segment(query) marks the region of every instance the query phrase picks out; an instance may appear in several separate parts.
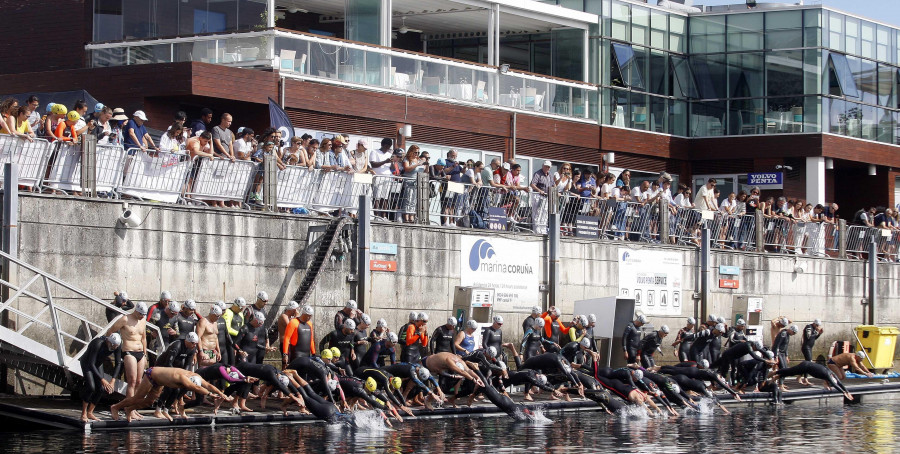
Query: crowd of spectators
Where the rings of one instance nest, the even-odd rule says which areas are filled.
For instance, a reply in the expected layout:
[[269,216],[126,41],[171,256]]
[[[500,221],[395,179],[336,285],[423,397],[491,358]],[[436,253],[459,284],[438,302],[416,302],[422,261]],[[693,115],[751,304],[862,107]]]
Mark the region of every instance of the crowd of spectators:
[[[446,157],[431,161],[430,153],[413,144],[405,150],[396,146],[391,138],[382,139],[380,148],[368,150],[366,141],[361,139],[351,148],[349,134],[339,134],[319,140],[306,133],[285,141],[278,130],[269,127],[259,134],[249,127],[237,127],[233,132],[234,118],[230,113],[221,113],[216,117],[211,109],[203,108],[198,118],[189,123],[186,112],[176,112],[173,121],[155,141],[147,129],[149,118],[142,110],[135,111],[129,118],[124,110],[97,103],[91,113],[83,100],[76,101],[72,107],[50,102],[41,114],[39,98],[31,95],[22,106],[14,97],[0,101],[0,134],[14,135],[30,142],[41,137],[53,141],[77,141],[84,134],[96,135],[99,145],[119,145],[127,149],[184,153],[192,156],[261,163],[266,154],[273,156],[279,169],[297,166],[329,172],[374,174],[374,207],[378,216],[399,222],[414,223],[417,202],[414,179],[418,173],[425,173],[432,182],[431,197],[440,199],[440,224],[483,228],[488,206],[502,206],[512,222],[546,215],[549,192],[561,195],[560,209],[564,234],[573,234],[576,214],[601,217],[600,229],[607,227],[610,238],[622,238],[613,230],[620,226],[625,206],[657,209],[664,200],[677,227],[687,233],[698,231],[702,224],[700,217],[678,216],[682,211],[715,212],[725,216],[753,215],[759,210],[766,218],[786,223],[836,223],[838,204],[815,204],[783,197],[762,197],[758,187],[736,193],[721,194],[712,178],[694,194],[691,187],[681,183],[674,187],[672,177],[664,171],[654,180],[632,181],[631,170],[623,170],[618,175],[568,163],[555,166],[548,160],[526,180],[521,164],[512,159],[505,161],[495,157],[489,164],[474,160],[460,161],[456,150],[448,150]],[[853,224],[890,230],[900,230],[900,209],[871,207],[857,211],[852,220]],[[248,198],[249,203],[261,203],[261,172],[255,180]],[[463,193],[448,190],[447,182],[465,184]],[[210,205],[223,207],[239,204],[212,200]],[[651,237],[658,239],[655,225],[651,225]]]

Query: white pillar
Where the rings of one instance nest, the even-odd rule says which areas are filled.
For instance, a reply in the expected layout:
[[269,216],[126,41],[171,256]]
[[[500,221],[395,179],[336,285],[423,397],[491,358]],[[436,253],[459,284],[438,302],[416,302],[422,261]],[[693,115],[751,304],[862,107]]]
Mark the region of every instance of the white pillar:
[[500,6],[498,2],[491,5],[492,11],[493,35],[490,37],[494,44],[494,60],[490,64],[494,66],[499,66],[501,61],[500,56]]
[[814,204],[825,204],[825,157],[806,157],[806,199],[808,203]]
[[267,28],[275,28],[275,0],[267,0]]
[[487,65],[495,65],[495,58],[497,51],[495,48],[495,44],[494,37],[496,32],[495,25],[495,10],[492,5],[488,12],[488,19],[489,19],[487,31],[487,50],[488,54],[487,61]]
[[381,5],[380,38],[382,46],[388,47],[392,47],[392,0],[382,0]]
[[586,82],[590,80],[590,45],[589,30],[585,29],[583,32],[583,63],[582,61],[583,70],[582,81]]

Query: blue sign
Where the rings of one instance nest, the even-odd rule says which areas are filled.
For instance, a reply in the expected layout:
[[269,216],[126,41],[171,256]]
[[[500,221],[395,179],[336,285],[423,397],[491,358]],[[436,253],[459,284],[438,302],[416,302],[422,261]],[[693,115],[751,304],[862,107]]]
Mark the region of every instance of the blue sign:
[[373,242],[370,246],[370,252],[373,253],[378,254],[397,255],[397,245],[389,243],[377,243]]
[[493,230],[507,230],[507,226],[508,220],[505,208],[495,207],[489,207],[488,210],[488,217],[487,221],[488,225],[488,229]]
[[740,273],[740,268],[736,266],[719,265],[719,274],[726,275],[739,275]]
[[759,172],[755,173],[747,173],[748,181],[747,186],[755,186],[761,189],[783,189],[783,172]]

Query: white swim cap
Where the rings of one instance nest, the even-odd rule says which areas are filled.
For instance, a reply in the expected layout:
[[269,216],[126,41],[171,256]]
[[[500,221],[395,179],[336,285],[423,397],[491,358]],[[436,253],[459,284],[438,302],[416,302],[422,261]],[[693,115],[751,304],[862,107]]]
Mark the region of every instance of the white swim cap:
[[638,316],[637,317],[635,320],[643,324],[646,324],[648,320],[647,321],[647,317],[643,314],[642,314]]
[[357,303],[356,301],[351,299],[352,300],[348,300],[345,304],[345,308],[348,308],[356,310],[358,307]]
[[718,321],[717,316],[712,314],[709,314],[708,317],[708,322],[712,322],[717,323]]
[[448,325],[456,326],[457,322],[457,319],[454,317],[448,317],[447,322]]
[[217,316],[221,316],[223,312],[222,308],[220,306],[216,305],[211,305],[209,313]]
[[197,386],[201,386],[202,388],[202,378],[198,375],[192,375],[189,379],[189,381]]
[[722,323],[717,323],[714,328],[716,330],[720,332],[720,333],[724,333],[726,330],[725,325]]
[[865,355],[866,356],[863,350],[859,350],[855,352],[858,357],[862,359],[865,359]]
[[537,306],[533,306],[531,310],[532,315],[533,314],[537,314],[538,315],[542,313],[541,309]]
[[314,309],[310,306],[305,304],[301,310],[302,315],[307,315],[311,316],[314,315]]
[[429,319],[429,318],[428,314],[424,312],[421,312],[417,314],[417,321],[423,321],[427,322]]
[[337,389],[338,385],[338,381],[334,379],[329,379],[327,382],[327,384],[329,388],[331,391],[335,391]]
[[196,303],[194,300],[190,299],[184,302],[184,308],[186,308],[190,310],[196,310]]
[[744,326],[746,325],[746,321],[745,320],[741,318],[742,319],[738,319],[736,323],[737,326]]
[[416,321],[418,316],[418,313],[413,311],[408,314],[408,320],[411,322]]
[[346,319],[343,324],[343,327],[351,330],[355,330],[356,328],[356,324],[354,320],[350,319]]
[[167,307],[170,311],[175,312],[180,312],[181,308],[181,304],[179,302],[175,301],[170,301]]
[[589,338],[585,337],[580,341],[580,345],[585,348],[589,348],[588,349],[591,347],[591,343]]
[[466,322],[466,327],[470,329],[478,329],[478,322],[473,319],[471,319]]
[[389,333],[388,334],[388,340],[392,343],[397,343],[398,341],[397,333],[391,332]]
[[665,334],[669,334],[670,332],[670,330],[668,326],[666,325],[662,325],[659,330]]
[[820,319],[816,319],[813,321],[813,325],[818,326],[822,326],[822,323]]
[[582,326],[587,326],[588,324],[588,320],[586,316],[584,315],[579,315],[578,318],[578,320]]
[[382,318],[377,321],[377,327],[381,327],[383,328],[387,327],[387,323],[385,319]]
[[264,291],[259,291],[257,294],[257,299],[266,302],[268,302],[269,298],[267,293]]
[[497,351],[496,347],[492,346],[489,346],[485,351],[489,357],[494,358],[497,356]]
[[148,306],[143,302],[139,302],[135,307],[135,311],[139,314],[145,316],[147,315],[148,311]]
[[709,366],[709,361],[705,359],[701,359],[698,363],[699,368],[703,369],[707,369]]
[[591,323],[595,323],[597,320],[597,316],[594,314],[589,314],[588,317],[588,322]]
[[642,380],[644,376],[643,371],[639,369],[636,369],[632,371],[634,381],[640,381]]
[[299,308],[300,307],[298,302],[294,301],[289,301],[288,305],[287,306],[288,310],[295,310]]
[[216,302],[215,305],[221,308],[224,313],[225,308],[226,310],[227,308],[227,306],[225,302],[221,300],[220,300]]
[[799,327],[796,325],[792,325],[788,328],[791,333],[795,334],[799,332]]
[[716,322],[724,324],[725,323],[725,319],[722,317],[720,316],[716,318]]
[[246,307],[247,303],[245,299],[241,297],[236,297],[233,302],[233,306],[237,306],[242,309]]
[[696,320],[692,317],[688,317],[686,321],[688,325],[694,325],[696,324]]
[[424,367],[420,367],[418,370],[418,376],[419,380],[423,381],[428,380],[431,376],[430,370]]
[[171,293],[168,291],[162,291],[160,295],[160,300],[171,300],[172,298]]
[[493,323],[501,324],[502,325],[504,321],[502,316],[500,315],[494,315],[492,319]]
[[536,318],[534,322],[534,326],[538,328],[542,328],[545,324],[545,320],[542,318]]
[[114,347],[112,348],[116,348],[121,345],[122,341],[121,337],[118,333],[114,333],[107,337],[107,341]]
[[360,317],[362,324],[371,325],[372,323],[371,317],[367,314],[363,313]]
[[546,385],[547,383],[547,376],[543,374],[538,373],[536,376],[537,382],[542,385]]
[[253,315],[254,319],[260,323],[261,324],[265,323],[265,315],[263,312],[259,311],[254,311]]
[[123,291],[119,291],[121,292],[118,292],[117,298],[122,301],[124,301],[128,300],[128,297],[127,292]]
[[198,343],[199,341],[199,337],[196,332],[191,332],[189,333],[188,333],[185,339],[189,342],[194,343]]
[[287,376],[283,374],[279,374],[277,378],[282,385],[286,387],[290,384],[290,380]]

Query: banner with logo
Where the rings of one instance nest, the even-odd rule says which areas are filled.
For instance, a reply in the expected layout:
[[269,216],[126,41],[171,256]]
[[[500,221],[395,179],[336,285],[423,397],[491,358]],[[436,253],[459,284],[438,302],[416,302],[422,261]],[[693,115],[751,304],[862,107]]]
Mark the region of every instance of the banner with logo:
[[752,187],[753,186],[759,187],[759,188],[764,190],[771,189],[783,189],[783,172],[759,172],[757,173],[748,173],[747,176],[748,180],[747,185]]
[[465,286],[495,289],[495,310],[503,312],[529,312],[532,306],[540,305],[542,298],[540,291],[541,276],[540,271],[540,260],[541,242],[520,241],[494,237],[470,236],[462,236],[460,246],[460,285]]
[[634,249],[619,247],[618,255],[619,297],[635,299],[635,310],[639,310],[648,315],[661,315],[676,316],[681,315],[681,307],[684,296],[684,289],[682,288],[683,258],[681,252],[640,249]]

